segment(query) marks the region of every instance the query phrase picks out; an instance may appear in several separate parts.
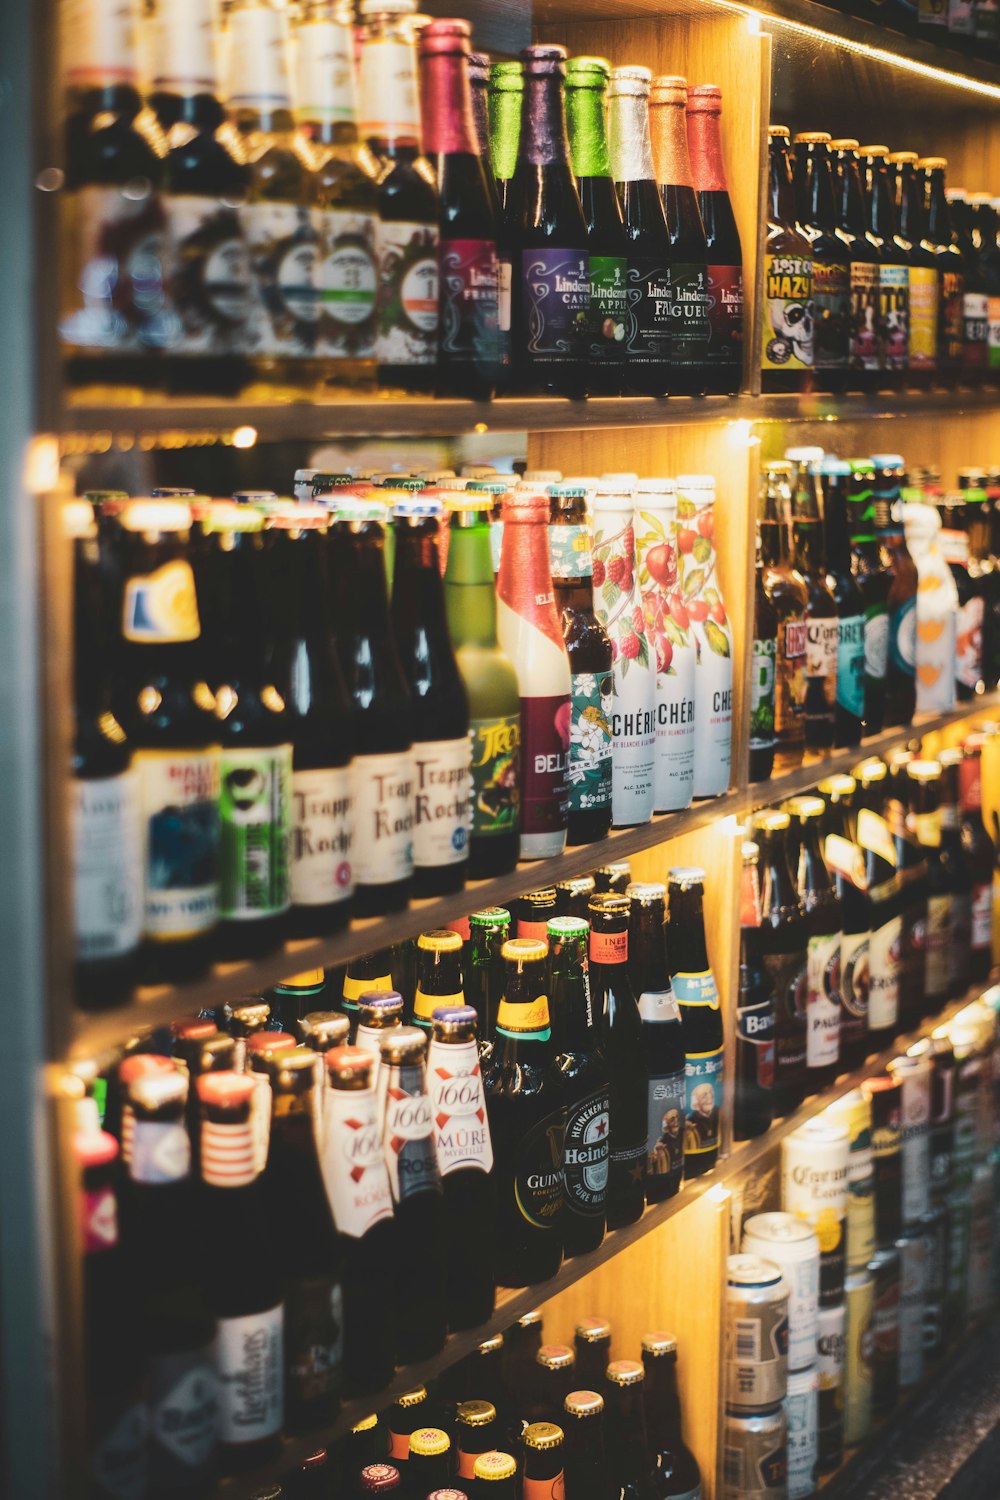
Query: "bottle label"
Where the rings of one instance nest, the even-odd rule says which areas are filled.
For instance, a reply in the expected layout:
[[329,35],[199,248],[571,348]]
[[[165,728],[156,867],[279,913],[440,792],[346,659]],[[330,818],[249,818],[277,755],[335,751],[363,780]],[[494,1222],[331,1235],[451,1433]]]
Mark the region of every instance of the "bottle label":
[[191,1146],[187,1129],[183,1121],[162,1121],[139,1119],[133,1123],[129,1174],[132,1181],[147,1184],[160,1184],[176,1182],[187,1177],[191,1167]]
[[909,334],[910,338],[909,350],[910,368],[916,370],[932,370],[936,367],[938,320],[938,274],[935,268],[911,266],[909,270],[910,322]]
[[651,1025],[666,1024],[681,1025],[681,1015],[672,988],[661,991],[643,991],[639,998],[638,1005],[640,1017],[644,1023]]
[[362,48],[359,81],[359,106],[360,134],[365,140],[377,139],[391,142],[404,140],[420,142],[420,113],[415,49],[412,41],[389,35],[366,37]]
[[537,1479],[525,1477],[522,1483],[522,1500],[565,1500],[565,1485],[564,1474],[561,1470],[557,1475],[551,1478]]
[[548,549],[551,574],[554,579],[590,579],[592,575],[592,554],[589,528],[585,525],[550,525],[547,529]]
[[679,972],[673,976],[672,986],[674,998],[679,1007],[706,1006],[716,1011],[719,1007],[719,995],[715,979],[711,970],[686,973]]
[[807,370],[813,367],[812,262],[810,258],[793,255],[768,253],[765,257],[762,367],[766,369]]
[[176,559],[151,572],[126,579],[123,595],[122,633],[125,640],[142,644],[159,644],[189,642],[199,639],[201,631],[193,571],[188,561]]
[[858,1020],[867,1022],[869,999],[869,933],[842,934],[841,945],[840,968],[841,999],[846,1013]]
[[813,259],[814,320],[814,362],[817,369],[846,368],[848,363],[851,315],[851,289],[850,266],[847,262],[824,262]]
[[908,677],[914,677],[916,666],[916,595],[903,602],[899,608],[892,611],[889,616],[889,659],[893,666]]
[[803,717],[805,710],[808,631],[806,621],[800,617],[789,617],[778,622],[776,649],[777,675],[775,689],[775,704],[774,719],[776,732],[779,736],[792,730]]
[[148,1409],[145,1400],[137,1401],[123,1409],[116,1404],[110,1418],[112,1424],[91,1434],[94,1445],[87,1457],[92,1493],[111,1496],[116,1500],[142,1500],[148,1492]]
[[356,1010],[361,996],[369,992],[388,991],[393,990],[393,982],[390,974],[368,978],[357,978],[348,973],[343,980],[342,996],[345,1010]]
[[670,318],[670,339],[669,358],[672,365],[681,369],[702,367],[706,360],[710,336],[706,264],[699,263],[672,262],[664,272],[659,273],[655,281],[650,277],[648,295],[658,303],[666,289]]
[[629,258],[627,291],[628,309],[625,340],[627,364],[643,368],[655,365],[665,365],[671,358],[674,335],[671,298],[674,268],[659,261],[642,256]]
[[223,749],[220,765],[220,916],[236,920],[250,920],[283,912],[290,905],[289,880],[289,853],[291,822],[292,745],[282,745],[267,749],[245,750],[234,747]]
[[647,1088],[646,1172],[650,1178],[667,1178],[679,1184],[683,1171],[685,1120],[687,1106],[686,1073],[685,1068],[669,1074],[650,1076]]
[[[529,1003],[513,1003],[504,998],[500,1000],[497,1011],[496,1026],[505,1036],[530,1040],[548,1040],[551,1034],[548,996],[544,994],[536,997]],[[519,936],[525,936],[519,923]]]
[[754,638],[752,646],[751,684],[750,750],[763,750],[774,746],[775,740],[775,703],[777,643],[775,639],[764,639]]
[[571,710],[570,700],[564,695],[521,698],[521,714],[522,834],[557,832],[565,828],[568,809],[568,775]]
[[99,85],[108,82],[137,84],[138,80],[138,45],[135,9],[131,6],[97,7],[85,0],[65,0],[62,10],[64,77],[67,84],[80,87]]
[[564,1108],[553,1112],[539,1120],[524,1133],[515,1147],[514,1173],[513,1184],[516,1204],[522,1217],[536,1229],[551,1232],[559,1232],[564,1197],[563,1158],[566,1112]]
[[956,364],[961,361],[963,350],[964,320],[964,279],[961,273],[955,270],[942,270],[940,279],[941,313],[941,338],[942,352],[949,363]]
[[723,1048],[705,1052],[687,1052],[685,1074],[685,1129],[683,1153],[685,1158],[719,1149],[720,1104],[722,1095]]
[[376,255],[379,277],[376,323],[376,356],[379,363],[385,365],[433,365],[437,360],[439,316],[439,280],[438,231],[435,225],[405,221],[397,222],[379,220],[376,229]]
[[955,674],[957,683],[974,690],[982,678],[983,662],[983,639],[984,603],[982,597],[973,597],[959,607],[955,663]]
[[498,323],[500,334],[508,336],[502,342],[505,364],[509,364],[509,336],[511,329],[511,316],[513,265],[511,261],[502,257],[498,262]]
[[123,353],[163,347],[165,326],[162,292],[163,217],[162,198],[147,182],[144,189],[133,180],[126,188],[90,186],[64,194],[61,242],[65,252],[62,309],[59,328],[63,343],[73,349],[92,354]]
[[611,363],[620,365],[624,357],[626,334],[629,318],[627,288],[627,259],[622,256],[600,256],[590,255],[589,260],[590,290],[590,337],[588,356],[591,362],[601,365]]
[[959,992],[966,989],[971,945],[972,923],[972,903],[970,895],[964,893],[951,895],[948,932],[946,944],[948,987],[950,992]]
[[314,356],[319,334],[320,300],[319,275],[319,240],[309,209],[291,203],[259,202],[242,205],[238,214],[251,260],[255,288],[248,331],[251,354],[295,358]]
[[414,783],[412,753],[407,752],[355,757],[351,765],[355,813],[354,876],[357,884],[367,886],[391,884],[409,878],[413,872],[412,850],[414,819],[413,794]]
[[414,787],[413,861],[416,868],[434,868],[459,863],[468,856],[470,743],[467,735],[458,740],[415,743],[413,747]]
[[861,615],[841,617],[838,622],[837,639],[836,696],[837,705],[846,713],[860,719],[864,714],[865,650],[865,617]]
[[893,1027],[898,1023],[899,983],[902,948],[902,917],[898,915],[872,929],[869,941],[869,1030],[882,1031]]
[[814,683],[819,691],[807,697],[805,715],[807,720],[831,719],[835,708],[839,637],[839,623],[836,617],[814,617],[807,620],[806,675],[809,683]]
[[990,295],[988,299],[988,334],[987,338],[988,346],[987,361],[990,369],[1000,368],[1000,295]]
[[375,1088],[360,1091],[328,1090],[323,1117],[324,1148],[323,1153],[324,1173],[338,1233],[360,1240],[377,1222],[392,1217],[392,1198],[382,1147]]
[[473,839],[517,832],[520,800],[518,778],[520,739],[520,716],[514,715],[470,720],[471,763],[472,835]]
[[883,362],[883,348],[879,325],[879,266],[873,262],[851,262],[849,267],[851,311],[851,326],[849,342],[849,358],[852,368],[879,369]]
[[773,1005],[770,998],[762,1002],[737,1008],[737,1038],[739,1047],[753,1047],[755,1055],[749,1070],[757,1087],[766,1091],[773,1090],[775,1081],[775,1019]]
[[218,1319],[215,1346],[215,1364],[219,1386],[219,1439],[224,1444],[243,1445],[269,1438],[280,1432],[283,1422],[283,1304],[279,1304],[269,1310],[244,1316]]
[[742,367],[744,299],[743,267],[739,266],[707,265],[707,310],[709,330],[707,352],[708,363],[713,366],[735,364],[738,372]]
[[478,1048],[475,1040],[454,1044],[442,1043],[433,1038],[429,1047],[427,1069],[428,1086],[432,1109],[437,1160],[442,1177],[446,1178],[453,1171],[471,1169],[490,1174],[494,1157],[485,1100]]
[[573,1213],[586,1217],[597,1217],[604,1214],[609,1173],[610,1149],[609,1118],[609,1093],[606,1085],[587,1097],[568,1106],[563,1153],[563,1173],[566,1204]]
[[928,898],[925,946],[925,987],[928,996],[941,997],[947,995],[949,980],[949,940],[952,909],[952,899],[950,895],[932,895]]
[[526,249],[521,252],[521,279],[528,357],[534,365],[558,364],[582,358],[590,317],[590,287],[587,256],[578,250],[564,249]]
[[989,308],[986,294],[966,290],[963,297],[963,326],[964,334],[963,363],[966,367],[985,368],[988,362]]
[[341,1285],[331,1275],[293,1276],[286,1285],[284,1334],[286,1391],[290,1404],[295,1405],[335,1398],[341,1386],[343,1355],[343,1301]]
[[837,1062],[840,1050],[840,986],[841,932],[809,938],[807,948],[807,1014],[806,1059],[808,1068],[825,1068]]
[[293,815],[290,872],[290,892],[292,905],[311,906],[333,904],[350,898],[354,888],[351,860],[353,812],[351,771],[348,767],[295,771],[292,777],[292,795]]
[[116,957],[135,951],[142,936],[141,870],[141,845],[138,774],[132,769],[118,776],[90,780],[74,779],[72,798],[72,831],[74,926],[77,958],[85,962]]
[[219,812],[220,762],[218,749],[189,752],[137,751],[132,762],[139,779],[139,798],[144,839],[144,934],[154,940],[175,940],[193,937],[213,927],[218,918],[220,834]]
[[165,222],[164,277],[166,303],[164,347],[177,355],[224,355],[245,352],[247,331],[252,315],[253,286],[250,259],[235,209],[214,198],[191,194],[164,194],[163,203]]
[[909,338],[909,269],[906,265],[893,264],[879,266],[880,311],[885,338],[886,366],[893,369],[906,369],[908,362]]
[[212,1460],[215,1451],[219,1413],[219,1393],[211,1347],[202,1349],[151,1355],[148,1371],[148,1413],[151,1444],[150,1461],[153,1485],[162,1491],[181,1490],[196,1483]]
[[434,1011],[439,1008],[463,1006],[465,1002],[464,992],[460,990],[450,994],[438,994],[425,992],[418,982],[414,998],[414,1024],[422,1024],[430,1031]]
[[488,366],[496,362],[498,353],[498,275],[496,249],[493,240],[463,240],[443,239],[440,244],[441,302],[440,356],[447,361],[478,361]]
[[889,639],[889,618],[884,602],[866,608],[864,632],[865,660],[865,670],[866,678],[875,682],[883,682],[887,674]]
[[628,957],[628,932],[601,932],[591,927],[589,938],[589,960],[591,964],[597,963],[609,965],[626,964]]
[[375,243],[376,225],[373,215],[351,209],[330,209],[320,213],[321,258],[319,275],[321,312],[320,353],[333,358],[372,359],[375,353],[375,309],[378,278]]
[[606,810],[610,807],[612,794],[612,739],[610,718],[613,701],[613,671],[572,674],[571,715],[569,771],[569,803],[571,813],[595,810]]
[[434,1143],[434,1125],[430,1098],[424,1090],[423,1065],[404,1065],[390,1068],[385,1094],[384,1149],[394,1204],[399,1205],[426,1191],[440,1192],[440,1177]]
[[989,882],[973,885],[972,896],[971,925],[971,946],[973,951],[980,951],[990,948],[992,935],[992,919],[993,897],[992,886]]

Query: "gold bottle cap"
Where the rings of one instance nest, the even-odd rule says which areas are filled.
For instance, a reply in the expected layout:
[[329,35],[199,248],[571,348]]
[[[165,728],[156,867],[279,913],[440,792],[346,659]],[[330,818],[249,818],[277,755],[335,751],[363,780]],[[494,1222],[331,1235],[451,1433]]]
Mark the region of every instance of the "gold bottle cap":
[[575,1332],[576,1338],[585,1343],[596,1342],[606,1339],[610,1339],[612,1332],[611,1324],[605,1319],[598,1317],[593,1317],[582,1320],[576,1325]]
[[782,137],[786,139],[790,138],[790,131],[788,126],[779,124],[773,124],[768,126],[768,134],[770,138]]
[[477,1456],[474,1465],[474,1478],[478,1480],[493,1481],[507,1480],[515,1476],[517,1469],[516,1461],[511,1455],[498,1451],[491,1451]]
[[619,1360],[609,1363],[606,1372],[606,1377],[609,1382],[619,1387],[626,1387],[641,1383],[644,1379],[644,1367],[640,1362],[632,1360]]
[[845,773],[841,773],[825,779],[818,784],[818,790],[825,795],[838,799],[852,795],[856,790],[857,783],[853,777]]
[[422,1385],[402,1394],[397,1399],[396,1404],[402,1409],[410,1409],[427,1399],[427,1392],[426,1387]]
[[935,781],[940,778],[942,767],[937,761],[927,760],[913,760],[906,767],[907,775],[915,781],[924,782]]
[[918,160],[918,153],[911,151],[896,151],[889,153],[888,161],[894,164],[915,164]]
[[918,158],[917,167],[928,170],[945,169],[948,164],[948,159],[940,156],[927,156],[929,157]]
[[823,816],[825,809],[825,805],[821,797],[809,795],[798,795],[787,800],[784,805],[785,809],[790,815],[802,820],[806,820]]
[[451,929],[439,929],[426,933],[421,933],[418,938],[417,946],[420,950],[438,953],[459,952],[462,948],[462,939],[460,934]]
[[352,1428],[352,1432],[358,1433],[369,1431],[375,1428],[377,1424],[378,1418],[375,1413],[364,1418]]
[[543,940],[531,938],[516,938],[507,940],[502,944],[501,955],[504,960],[513,962],[526,963],[545,962],[548,957],[548,946]]
[[503,1334],[497,1334],[481,1342],[477,1347],[475,1352],[480,1355],[485,1355],[492,1354],[503,1349],[504,1345]]
[[851,773],[856,782],[860,782],[863,786],[883,781],[888,773],[888,769],[884,761],[874,756],[865,759],[853,768]]
[[495,1420],[497,1414],[495,1406],[489,1401],[476,1399],[458,1403],[456,1410],[456,1416],[459,1423],[472,1428],[478,1428],[486,1425]]
[[751,825],[753,829],[769,833],[782,832],[788,829],[790,825],[790,818],[788,813],[779,809],[771,809],[754,815],[751,821]]
[[660,1331],[644,1334],[641,1347],[644,1353],[659,1357],[677,1353],[677,1340],[671,1333]]
[[573,1349],[567,1345],[557,1344],[547,1344],[541,1346],[536,1353],[536,1362],[549,1370],[564,1370],[572,1367],[575,1361],[575,1354]]
[[547,1422],[530,1423],[525,1430],[523,1440],[526,1447],[531,1449],[543,1451],[555,1449],[563,1443],[564,1435],[562,1428],[553,1423]]
[[819,131],[797,132],[793,138],[795,143],[829,143],[831,139],[830,133]]
[[831,140],[830,144],[831,150],[857,151],[859,147],[859,141],[855,138],[837,138]]
[[[542,1312],[538,1308],[523,1315],[518,1321],[516,1326],[520,1328],[529,1328],[542,1323]],[[545,946],[539,943],[538,946]],[[528,941],[526,940],[517,940],[520,941]]]
[[889,155],[889,150],[888,146],[880,144],[874,145],[866,145],[859,147],[860,155],[876,158],[885,158]]
[[582,1390],[572,1392],[565,1398],[564,1409],[568,1414],[579,1417],[599,1416],[604,1411],[604,1400],[600,1394],[592,1391]]

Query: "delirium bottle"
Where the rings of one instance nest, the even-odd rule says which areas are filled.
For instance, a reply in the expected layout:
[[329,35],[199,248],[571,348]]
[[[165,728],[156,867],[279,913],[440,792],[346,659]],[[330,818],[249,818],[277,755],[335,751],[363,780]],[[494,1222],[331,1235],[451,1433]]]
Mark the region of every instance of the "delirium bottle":
[[720,1143],[723,1049],[723,1023],[718,990],[707,953],[703,912],[704,870],[695,867],[670,869],[668,876],[669,928],[667,936],[674,996],[681,1013],[685,1053],[684,1173],[688,1177],[700,1175],[716,1164]]
[[710,330],[708,303],[708,251],[689,156],[686,121],[687,81],[681,76],[656,77],[650,94],[649,111],[655,178],[660,189],[670,245],[669,304],[671,321],[670,366],[670,394],[702,394],[706,390]]
[[761,365],[764,391],[799,390],[804,372],[812,371],[814,350],[812,306],[812,259],[809,241],[796,221],[794,193],[791,176],[788,126],[770,125],[769,130],[768,228],[765,246]]
[[737,394],[743,377],[744,328],[744,290],[742,249],[728,188],[721,137],[721,90],[713,84],[690,86],[687,91],[687,134],[693,181],[706,238],[707,301],[709,332],[706,354],[706,393]]

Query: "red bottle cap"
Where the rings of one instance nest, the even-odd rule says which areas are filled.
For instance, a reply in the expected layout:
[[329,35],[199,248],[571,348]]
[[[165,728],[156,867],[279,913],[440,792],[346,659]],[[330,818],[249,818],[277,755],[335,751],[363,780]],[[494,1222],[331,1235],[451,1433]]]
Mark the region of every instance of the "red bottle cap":
[[383,1493],[398,1489],[400,1485],[400,1473],[394,1466],[387,1464],[372,1464],[363,1468],[359,1477],[362,1489],[369,1493]]
[[160,1072],[171,1072],[175,1070],[175,1064],[169,1059],[156,1054],[136,1054],[123,1059],[118,1071],[120,1082],[127,1085],[142,1076]]
[[275,1053],[297,1045],[294,1037],[284,1032],[260,1032],[250,1037],[247,1042],[247,1051],[257,1056],[268,1057]]
[[106,1131],[79,1132],[74,1138],[74,1152],[81,1168],[85,1170],[111,1164],[119,1154],[119,1145],[116,1139]]
[[202,1103],[210,1106],[233,1107],[249,1102],[259,1084],[252,1076],[228,1070],[219,1071],[202,1075],[197,1080],[198,1095]]
[[186,1040],[200,1040],[215,1033],[217,1028],[215,1022],[208,1018],[196,1017],[186,1017],[172,1023],[171,1029],[175,1038]]

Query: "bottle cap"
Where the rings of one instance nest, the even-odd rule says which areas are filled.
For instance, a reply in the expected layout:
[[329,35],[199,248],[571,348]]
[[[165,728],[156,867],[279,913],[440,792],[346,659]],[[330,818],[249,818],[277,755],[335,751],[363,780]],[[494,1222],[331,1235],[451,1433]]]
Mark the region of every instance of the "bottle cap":
[[741,858],[744,866],[758,864],[760,851],[757,844],[749,840],[744,840],[741,846]]
[[471,913],[469,918],[470,928],[475,927],[493,930],[500,927],[509,927],[511,915],[507,908],[493,907]]
[[403,998],[398,992],[391,990],[374,990],[364,992],[358,997],[357,1006],[363,1020],[369,1020],[402,1013],[404,1006]]
[[220,500],[214,502],[202,519],[202,526],[206,532],[214,534],[235,532],[246,533],[260,533],[264,527],[264,517],[257,509],[250,505],[231,501]]
[[174,533],[189,530],[192,518],[190,506],[182,501],[173,501],[144,498],[139,498],[128,501],[121,514],[120,523],[125,530],[135,533],[155,534],[160,533]]
[[822,816],[825,811],[825,805],[821,797],[806,795],[800,795],[788,799],[784,805],[790,815],[804,821]]
[[118,1070],[119,1081],[126,1088],[141,1076],[157,1073],[172,1073],[176,1071],[174,1063],[169,1059],[158,1054],[139,1053],[128,1056],[120,1064]]
[[843,460],[829,456],[825,456],[810,464],[809,471],[811,475],[826,476],[840,476],[845,477],[850,475],[852,471],[849,463]]
[[370,1414],[352,1427],[352,1432],[361,1432],[373,1430],[377,1425],[378,1418],[376,1414]]
[[929,156],[918,159],[917,165],[921,168],[929,170],[935,170],[947,168],[948,163],[948,159],[940,156]]
[[590,925],[585,919],[569,916],[562,916],[549,919],[547,929],[550,938],[564,942],[578,940],[586,940],[590,930]]
[[542,76],[555,74],[560,77],[564,76],[567,48],[554,44],[535,44],[522,49],[520,54],[525,72],[529,72],[534,76]]
[[326,1066],[331,1079],[337,1079],[345,1082],[356,1078],[361,1075],[369,1075],[377,1060],[370,1052],[358,1047],[342,1045],[333,1048],[325,1054]]
[[611,1338],[612,1332],[611,1324],[605,1319],[598,1317],[593,1317],[582,1320],[575,1326],[575,1338],[584,1343],[598,1342]]
[[339,1011],[315,1011],[307,1014],[295,1024],[301,1040],[308,1043],[322,1041],[324,1051],[347,1042],[350,1029],[350,1019]]
[[429,1427],[415,1429],[411,1434],[409,1441],[409,1452],[411,1456],[438,1456],[447,1452],[451,1445],[447,1433],[441,1429]]
[[593,893],[597,887],[593,875],[585,875],[564,881],[558,882],[555,888],[557,892],[562,891],[572,896],[577,897]]
[[714,84],[702,84],[688,87],[687,96],[688,113],[706,113],[717,114],[721,112],[721,88]]
[[474,1463],[474,1479],[486,1481],[499,1481],[513,1478],[518,1470],[515,1460],[511,1455],[498,1451],[491,1451],[478,1456]]
[[409,15],[414,13],[416,9],[416,0],[360,0],[359,9],[359,14],[365,18],[378,15]]
[[545,1451],[555,1449],[563,1443],[564,1435],[562,1428],[552,1422],[538,1422],[527,1425],[523,1435],[525,1447],[540,1451]]
[[643,1365],[639,1361],[627,1360],[619,1360],[609,1363],[606,1372],[606,1377],[609,1382],[619,1387],[633,1386],[642,1382],[645,1374]]
[[670,478],[655,478],[651,479],[640,479],[635,486],[636,492],[643,495],[660,495],[672,497],[676,492],[676,482]]
[[295,1038],[288,1033],[280,1032],[258,1032],[247,1040],[247,1054],[252,1066],[259,1062],[265,1064],[277,1054],[296,1045]]
[[268,518],[269,529],[286,531],[297,530],[323,530],[327,525],[331,515],[327,507],[311,503],[290,501],[279,503],[279,508],[272,511]]
[[540,939],[528,938],[506,939],[501,948],[501,956],[505,961],[521,964],[528,963],[545,962],[548,957],[548,945]]
[[770,809],[752,816],[751,825],[754,830],[766,833],[778,833],[787,830],[790,826],[790,817],[787,812],[779,809]]
[[664,900],[666,896],[666,885],[660,882],[632,882],[627,886],[625,894],[630,901],[642,905],[650,905]]
[[606,891],[593,894],[588,903],[588,909],[596,915],[604,917],[614,917],[628,914],[629,908],[629,900],[626,894],[610,891]]
[[[111,1134],[98,1128],[78,1131],[73,1138],[74,1153],[81,1169],[85,1170],[108,1165],[115,1161],[119,1154],[119,1143]],[[94,1101],[83,1101],[90,1104]]]
[[703,885],[707,874],[703,868],[691,866],[693,867],[675,867],[668,870],[668,887],[673,887],[683,890],[690,889],[697,885]]
[[522,524],[547,523],[549,514],[549,500],[547,495],[542,493],[536,494],[517,490],[505,493],[502,500],[501,514],[504,524]]
[[438,1037],[460,1032],[469,1026],[478,1023],[478,1012],[471,1005],[437,1006],[432,1012],[432,1024],[434,1035]]
[[61,508],[61,517],[64,535],[71,540],[96,538],[97,534],[97,524],[92,503],[86,499],[75,499],[64,502]]
[[942,767],[937,761],[927,760],[914,760],[906,765],[907,776],[920,783],[934,781],[940,778]]
[[438,953],[461,952],[463,944],[460,934],[450,929],[438,929],[433,931],[419,934],[417,945],[419,950]]
[[410,1409],[427,1399],[427,1390],[425,1386],[421,1385],[399,1395],[395,1403],[400,1408],[404,1410]]
[[467,55],[473,27],[464,19],[449,19],[432,19],[421,28],[419,42],[421,54],[458,54]]
[[881,144],[874,145],[866,145],[859,147],[860,154],[867,157],[876,158],[884,158],[888,156],[889,152],[888,146]]
[[541,1346],[536,1353],[536,1362],[546,1368],[552,1370],[564,1370],[572,1367],[575,1361],[575,1352],[570,1346],[561,1344],[547,1344]]
[[860,782],[863,787],[875,782],[883,781],[887,776],[888,769],[884,761],[877,757],[868,757],[853,768],[852,775],[856,782]]
[[872,464],[879,468],[889,469],[890,468],[905,468],[905,461],[902,455],[890,453],[883,453],[881,454],[871,454],[871,460]]
[[564,1409],[567,1413],[577,1417],[591,1417],[600,1415],[604,1409],[604,1400],[600,1394],[592,1391],[582,1390],[569,1393],[564,1402]]
[[469,494],[467,490],[463,492],[448,496],[445,502],[446,509],[450,515],[472,512],[488,515],[492,509],[492,498],[488,495]]
[[605,84],[611,72],[611,64],[606,58],[594,56],[576,56],[568,59],[566,66],[566,87],[593,86],[599,84]]
[[128,1097],[131,1104],[145,1111],[154,1111],[168,1104],[184,1103],[188,1093],[188,1077],[186,1073],[174,1068],[167,1072],[158,1072],[141,1075],[131,1082],[128,1091]]
[[249,1103],[258,1086],[257,1080],[246,1074],[226,1070],[201,1075],[196,1082],[199,1099],[205,1107],[235,1108]]
[[894,164],[915,164],[918,160],[918,153],[913,151],[903,150],[901,151],[894,151],[889,153],[888,160]]
[[382,1060],[388,1063],[409,1062],[422,1058],[426,1050],[427,1040],[426,1034],[421,1028],[413,1026],[402,1026],[385,1031],[379,1038],[379,1049]]
[[436,1489],[428,1493],[427,1500],[467,1500],[466,1492],[450,1487]]
[[857,151],[860,142],[854,138],[838,138],[831,141],[831,150]]
[[479,1343],[476,1348],[475,1353],[482,1355],[491,1355],[503,1349],[504,1345],[503,1335],[499,1333]]
[[456,1418],[459,1423],[470,1428],[477,1428],[487,1425],[495,1420],[497,1414],[495,1406],[490,1401],[477,1399],[460,1402],[456,1408]]
[[[365,1466],[359,1476],[361,1488],[368,1493],[387,1493],[399,1488],[401,1481],[399,1472],[394,1466],[384,1463]],[[353,1431],[362,1430],[359,1424]]]
[[492,91],[523,93],[523,63],[519,60],[492,62],[490,69],[490,85]]
[[612,68],[610,76],[610,94],[617,95],[644,97],[648,94],[652,81],[652,70],[642,66],[620,66]]
[[790,131],[788,125],[774,124],[768,125],[768,135],[770,139],[781,137],[787,140],[790,136]]
[[830,133],[819,131],[797,132],[793,137],[794,143],[815,144],[830,142],[831,138]]

